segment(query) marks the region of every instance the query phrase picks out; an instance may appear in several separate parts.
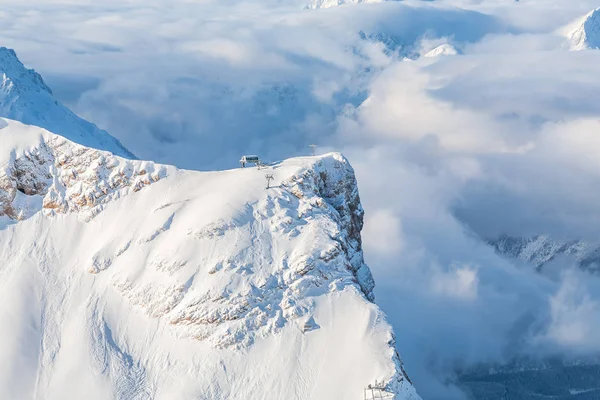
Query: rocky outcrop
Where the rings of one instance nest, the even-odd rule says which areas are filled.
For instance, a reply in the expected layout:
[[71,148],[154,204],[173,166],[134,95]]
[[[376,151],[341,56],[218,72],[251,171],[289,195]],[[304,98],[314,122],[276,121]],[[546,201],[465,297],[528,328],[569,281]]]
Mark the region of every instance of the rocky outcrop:
[[348,261],[348,268],[355,276],[364,294],[370,301],[374,300],[373,290],[375,285],[370,271],[364,261],[362,250],[362,241],[360,233],[363,227],[364,211],[360,202],[358,187],[354,172],[347,159],[340,154],[334,153],[328,157],[319,160],[314,166],[293,177],[287,182],[290,192],[310,205],[315,204],[320,207],[331,208],[331,216],[340,226],[339,234],[333,238],[340,246]]
[[[48,214],[57,213],[78,212],[85,219],[90,219],[109,201],[139,190],[166,176],[169,168],[152,163],[126,160],[109,153],[81,146],[68,141],[62,137],[45,132],[35,146],[29,148],[18,154],[14,152],[7,164],[0,166],[0,216],[4,215],[15,220],[23,220],[42,210]],[[9,125],[19,124],[10,120]]]

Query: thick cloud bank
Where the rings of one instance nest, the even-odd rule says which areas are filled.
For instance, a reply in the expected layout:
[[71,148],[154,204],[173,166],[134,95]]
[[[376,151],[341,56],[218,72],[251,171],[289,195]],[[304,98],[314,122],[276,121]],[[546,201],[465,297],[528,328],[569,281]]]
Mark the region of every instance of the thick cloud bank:
[[426,399],[464,398],[452,382],[455,370],[485,362],[508,362],[512,357],[559,355],[574,357],[599,353],[600,282],[571,267],[571,259],[555,260],[559,273],[551,279],[500,257],[480,239],[506,234],[526,237],[544,232],[559,238],[597,240],[600,223],[600,50],[573,51],[561,28],[597,7],[598,2],[561,0],[388,2],[350,5],[308,11],[302,1],[102,1],[7,1],[3,2],[1,44],[16,48],[23,61],[43,74],[58,96],[77,112],[107,130],[140,157],[197,169],[234,167],[241,153],[258,153],[271,160],[307,153],[309,144],[344,151],[356,168],[367,215],[364,237],[366,255],[378,284],[376,295],[396,329],[400,351],[420,393]]

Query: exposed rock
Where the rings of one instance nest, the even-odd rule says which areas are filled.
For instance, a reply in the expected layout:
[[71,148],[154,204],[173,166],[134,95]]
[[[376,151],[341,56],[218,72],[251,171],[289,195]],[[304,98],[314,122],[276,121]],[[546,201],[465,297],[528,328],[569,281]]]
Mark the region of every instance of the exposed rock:
[[[36,197],[41,197],[40,207],[47,213],[65,213],[71,211],[80,212],[83,219],[90,219],[109,201],[139,190],[165,177],[169,168],[152,163],[127,160],[102,151],[88,148],[72,143],[61,137],[46,132],[38,145],[12,157],[8,164],[0,166],[0,216],[5,215],[15,220],[26,219],[40,209],[30,207],[30,202],[22,202],[21,196]],[[9,124],[18,124],[12,120]]]

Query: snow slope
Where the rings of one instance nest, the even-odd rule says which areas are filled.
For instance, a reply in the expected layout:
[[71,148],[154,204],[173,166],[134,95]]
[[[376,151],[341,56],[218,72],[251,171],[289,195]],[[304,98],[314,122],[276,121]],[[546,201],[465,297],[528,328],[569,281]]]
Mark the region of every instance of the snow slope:
[[51,90],[44,82],[41,76],[33,70],[28,69],[22,64],[13,50],[0,46],[0,116],[20,121],[26,124],[42,127],[65,137],[74,142],[91,147],[109,151],[117,155],[129,158],[135,158],[132,154],[122,146],[120,142],[105,131],[101,130],[93,124],[80,118],[54,98]]
[[567,38],[571,50],[576,51],[591,49],[600,49],[600,8],[597,8],[589,13],[560,30],[560,34]]
[[[264,168],[201,173],[116,157],[108,153],[79,146],[49,132],[3,119],[0,134],[0,190],[1,202],[0,251],[0,293],[0,398],[81,399],[364,399],[364,386],[382,381],[391,399],[418,399],[397,355],[393,333],[382,312],[372,301],[374,282],[362,256],[360,233],[363,215],[353,170],[341,154],[292,159]],[[274,188],[265,189],[265,173],[275,174]]]

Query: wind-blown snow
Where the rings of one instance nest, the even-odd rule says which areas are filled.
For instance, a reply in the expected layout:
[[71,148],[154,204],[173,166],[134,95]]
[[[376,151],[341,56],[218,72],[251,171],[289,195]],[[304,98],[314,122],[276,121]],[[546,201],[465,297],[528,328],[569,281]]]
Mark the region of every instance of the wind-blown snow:
[[[391,327],[373,300],[373,278],[362,257],[361,231],[363,215],[353,170],[346,159],[336,152],[322,156],[292,159],[268,167],[201,173],[119,158],[103,152],[79,146],[41,129],[3,119],[0,146],[4,168],[1,190],[5,225],[0,232],[0,314],[0,398],[181,399],[331,399],[362,399],[364,386],[384,381],[387,392],[399,399],[418,399],[397,355]],[[265,175],[268,171],[277,177],[272,189],[265,189]]]

